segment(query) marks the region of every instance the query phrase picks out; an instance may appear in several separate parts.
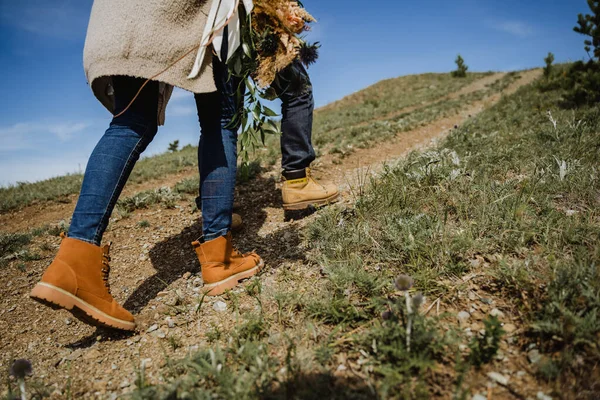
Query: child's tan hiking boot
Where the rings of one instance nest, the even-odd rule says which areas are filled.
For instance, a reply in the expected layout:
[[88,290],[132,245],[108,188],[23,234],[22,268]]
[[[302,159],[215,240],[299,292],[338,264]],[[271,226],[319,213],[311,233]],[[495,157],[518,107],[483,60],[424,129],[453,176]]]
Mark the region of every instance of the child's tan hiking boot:
[[283,185],[282,189],[283,205],[284,210],[302,210],[307,208],[312,205],[313,206],[328,204],[336,201],[339,196],[338,188],[332,184],[320,184],[310,175],[310,168],[300,170],[283,172]]
[[194,247],[201,265],[202,276],[204,283],[203,291],[210,296],[220,295],[227,290],[237,286],[240,281],[251,277],[259,272],[263,265],[262,259],[255,253],[241,254],[233,247],[232,243],[231,232],[226,235],[203,243],[195,240],[192,244]]
[[31,298],[55,309],[62,308],[69,311],[78,318],[89,324],[125,330],[135,330],[134,316],[116,302],[110,293],[109,278],[110,265],[109,244],[102,247],[62,235],[63,237],[58,253],[43,275],[41,280],[33,289],[30,294]]

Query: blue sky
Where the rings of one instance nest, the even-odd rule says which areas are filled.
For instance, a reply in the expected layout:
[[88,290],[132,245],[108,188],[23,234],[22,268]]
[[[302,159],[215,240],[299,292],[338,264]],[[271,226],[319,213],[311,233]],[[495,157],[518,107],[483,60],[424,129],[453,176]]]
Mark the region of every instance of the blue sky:
[[[461,54],[472,71],[506,71],[541,66],[548,51],[555,53],[557,62],[572,61],[587,57],[583,49],[583,37],[571,31],[579,13],[588,11],[585,0],[421,0],[417,1],[391,0],[302,0],[306,7],[319,20],[307,38],[322,43],[320,59],[310,70],[317,106],[322,106],[385,78],[417,73],[451,71],[457,53]],[[111,116],[95,99],[87,85],[82,66],[82,52],[92,0],[0,0],[0,66],[4,89],[0,101],[0,186],[22,181],[34,181],[84,169],[88,156],[108,125]],[[169,142],[178,139],[182,144],[197,143],[199,131],[192,95],[178,90],[168,107],[167,121],[144,155],[150,155],[165,151]]]

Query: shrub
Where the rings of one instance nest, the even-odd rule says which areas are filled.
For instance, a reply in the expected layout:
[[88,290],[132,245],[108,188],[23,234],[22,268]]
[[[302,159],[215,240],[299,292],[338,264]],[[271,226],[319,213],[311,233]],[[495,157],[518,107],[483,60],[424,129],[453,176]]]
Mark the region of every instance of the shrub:
[[466,75],[468,68],[460,54],[456,58],[455,62],[457,66],[456,70],[451,72],[452,77],[462,78],[466,77]]
[[553,69],[553,65],[552,65],[555,59],[554,54],[550,52],[549,52],[547,57],[545,58],[544,59],[546,66],[545,64],[544,71],[544,76],[547,80],[549,78],[551,74]]

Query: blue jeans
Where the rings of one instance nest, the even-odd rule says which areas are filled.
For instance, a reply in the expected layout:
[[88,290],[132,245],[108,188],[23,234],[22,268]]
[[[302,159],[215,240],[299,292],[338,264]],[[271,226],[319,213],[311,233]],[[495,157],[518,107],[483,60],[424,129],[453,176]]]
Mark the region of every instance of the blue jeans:
[[[312,143],[312,131],[314,104],[312,86],[307,71],[297,59],[295,62],[280,73],[273,86],[282,102],[282,116],[281,125],[282,135],[280,141],[282,156],[282,167],[285,172],[307,168],[315,159],[315,153]],[[293,74],[297,74],[300,78],[300,87],[294,81]]]
[[[135,164],[157,132],[158,82],[149,82],[129,109],[122,115],[113,119],[109,127],[93,151],[87,165],[79,198],[72,219],[68,234],[69,237],[100,245],[114,207]],[[226,67],[215,58],[213,65],[218,92],[195,95],[201,129],[200,145],[198,150],[201,194],[198,201],[203,217],[203,234],[206,241],[226,234],[230,230],[236,172],[237,141],[237,127],[228,127],[237,105],[233,96],[236,82],[227,78]],[[120,113],[134,97],[144,80],[130,77],[115,76],[113,80],[115,95],[115,114]]]

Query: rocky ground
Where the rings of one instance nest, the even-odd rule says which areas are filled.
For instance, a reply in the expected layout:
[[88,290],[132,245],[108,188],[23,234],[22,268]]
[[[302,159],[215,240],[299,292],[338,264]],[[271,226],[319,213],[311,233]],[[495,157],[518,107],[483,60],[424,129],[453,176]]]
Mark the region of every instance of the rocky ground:
[[[32,246],[43,256],[42,260],[30,262],[23,271],[14,262],[1,270],[4,285],[0,286],[0,371],[6,371],[14,358],[30,359],[34,369],[33,381],[48,389],[52,398],[115,398],[132,390],[141,369],[148,380],[160,382],[167,358],[176,359],[207,345],[209,335],[219,331],[226,332],[236,321],[230,310],[231,302],[228,297],[201,298],[199,294],[202,286],[198,263],[190,243],[200,235],[199,215],[188,201],[180,201],[172,210],[157,206],[135,211],[127,218],[114,218],[104,240],[113,242],[111,284],[115,298],[135,314],[139,327],[136,332],[128,334],[90,327],[73,318],[68,312],[51,310],[29,299],[28,294],[58,249],[60,238],[48,235],[36,236]],[[495,367],[473,377],[474,399],[505,398],[529,398],[546,399],[547,388],[538,385],[531,372],[531,365],[540,361],[540,353],[534,348],[524,348],[517,337],[522,325],[516,313],[483,274],[472,273],[449,283],[455,288],[451,296],[430,300],[426,307],[429,313],[451,312],[450,324],[457,324],[470,335],[483,329],[482,319],[489,313],[498,316],[506,333]],[[284,213],[281,207],[278,171],[270,170],[238,188],[236,211],[244,217],[244,228],[235,234],[235,242],[242,251],[256,250],[265,260],[266,267],[260,278],[266,291],[278,284],[277,276],[289,269],[304,274],[307,280],[319,279],[320,271],[307,261],[301,238],[302,227],[315,216],[292,215]],[[365,174],[376,174],[384,163],[391,163],[411,150],[427,146],[467,119],[498,101],[501,95],[495,95],[465,106],[459,114],[398,135],[393,141],[379,144],[369,149],[358,149],[345,158],[325,154],[314,166],[318,177],[337,182],[343,189],[342,202],[351,202],[354,190],[363,183]],[[2,231],[17,232],[69,219],[75,203],[73,198],[70,204],[39,204],[0,216]],[[504,91],[510,93],[539,76],[540,70],[526,71]],[[178,176],[146,184],[144,188],[132,186],[127,189],[132,193],[142,189],[170,184],[195,172],[191,170]],[[503,74],[493,74],[460,91],[467,93],[501,78]],[[472,261],[474,267],[484,269],[490,260],[479,258]],[[240,312],[253,309],[254,303],[241,299]],[[353,368],[350,361],[340,360],[340,371]],[[0,381],[0,394],[6,380],[4,374]],[[440,397],[446,392],[440,387]]]

